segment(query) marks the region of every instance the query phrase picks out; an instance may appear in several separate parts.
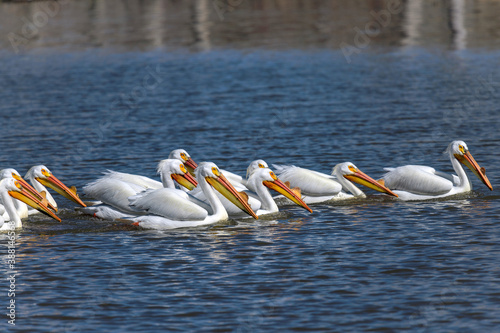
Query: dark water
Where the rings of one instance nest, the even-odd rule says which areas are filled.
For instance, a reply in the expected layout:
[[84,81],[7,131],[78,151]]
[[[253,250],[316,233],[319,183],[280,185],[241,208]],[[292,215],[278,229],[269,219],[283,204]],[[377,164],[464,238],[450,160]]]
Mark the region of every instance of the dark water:
[[[313,206],[314,213],[288,206],[275,218],[253,222],[232,220],[208,227],[168,231],[142,231],[76,214],[71,203],[57,195],[62,223],[32,216],[17,234],[16,257],[16,327],[7,324],[6,314],[0,320],[2,328],[22,332],[227,331],[246,332],[269,331],[500,332],[499,157],[500,53],[494,33],[473,40],[477,19],[489,25],[487,10],[467,11],[468,44],[458,38],[456,18],[449,26],[456,32],[449,35],[433,30],[432,44],[408,43],[409,7],[391,24],[393,28],[347,62],[343,50],[322,39],[322,32],[268,33],[261,43],[254,37],[232,43],[227,31],[211,34],[216,47],[204,48],[172,27],[159,29],[165,35],[157,47],[142,34],[130,35],[127,42],[117,37],[128,35],[114,25],[126,26],[128,21],[112,15],[101,30],[89,23],[86,34],[74,27],[87,16],[55,16],[53,25],[67,27],[58,35],[46,33],[31,41],[22,52],[15,53],[4,39],[1,52],[1,167],[14,167],[23,175],[31,165],[45,163],[64,183],[81,187],[107,169],[155,176],[156,163],[175,148],[185,148],[196,161],[212,161],[242,175],[251,160],[261,158],[270,163],[299,165],[327,173],[338,162],[350,161],[375,179],[383,174],[383,167],[422,163],[452,173],[450,161],[441,153],[452,139],[465,139],[475,159],[485,168],[495,191],[491,192],[472,175],[473,193],[447,200],[403,203],[367,190],[367,199]],[[300,8],[259,10],[245,2],[221,20],[212,12],[207,26],[223,28],[225,23],[252,36],[258,33],[265,12],[282,32],[297,19]],[[0,287],[2,314],[10,303],[6,235],[0,235],[3,245],[1,271],[5,279]],[[3,32],[16,31],[15,14],[36,12],[30,4],[4,4],[0,6],[11,17]],[[187,17],[200,1],[186,6],[168,1],[170,23],[192,25],[174,17]],[[93,39],[90,27],[109,35],[108,43],[89,45],[75,35]],[[349,17],[373,9],[362,1],[334,15]],[[458,12],[453,1],[451,6],[431,11],[439,18],[450,18]],[[325,11],[319,4],[303,10],[308,21]],[[145,6],[140,17],[155,17],[154,7]],[[285,47],[284,37],[290,38],[290,47]],[[97,20],[90,10],[88,21]]]

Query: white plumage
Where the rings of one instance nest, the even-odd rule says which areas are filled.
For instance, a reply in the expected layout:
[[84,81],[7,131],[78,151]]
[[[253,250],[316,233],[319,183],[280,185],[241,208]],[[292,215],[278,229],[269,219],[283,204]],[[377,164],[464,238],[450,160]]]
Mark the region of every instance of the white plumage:
[[[161,189],[145,191],[129,197],[130,207],[138,211],[150,214],[158,215],[175,220],[204,220],[208,215],[207,210],[203,208],[190,199],[189,195],[185,192],[169,188],[163,188]],[[172,209],[172,207],[176,207],[178,209]]]
[[290,187],[299,187],[303,195],[303,200],[308,204],[313,204],[333,200],[342,200],[357,197],[364,198],[365,194],[351,182],[361,184],[377,191],[389,194],[394,195],[389,189],[362,172],[351,162],[345,162],[336,165],[332,171],[332,175],[329,175],[314,171],[294,166],[289,166],[273,165],[276,169],[280,179],[290,183]]
[[[96,199],[107,205],[109,205],[125,213],[134,214],[134,210],[130,208],[128,198],[144,190],[143,186],[117,179],[104,177],[101,178],[84,186],[83,190],[86,196]],[[92,207],[89,207],[85,210],[80,209],[80,211],[89,213]]]
[[[36,198],[28,191],[22,187],[22,186],[16,179],[8,177],[0,180],[0,198],[3,204],[0,210],[5,213],[0,219],[0,230],[11,230],[12,228],[22,228],[22,223],[21,218],[17,212],[13,198],[21,201],[57,220],[61,221],[46,205]],[[12,223],[4,223],[9,221]]]
[[143,189],[156,189],[164,187],[162,182],[144,176],[126,173],[118,172],[110,170],[107,170],[104,174],[103,178],[114,179],[118,180],[137,185]]
[[[30,210],[27,204],[19,200],[13,200],[14,206],[16,210],[17,215],[22,219],[27,218],[29,214]],[[19,173],[15,169],[9,168],[4,169],[0,170],[0,180],[7,178],[13,178],[17,180],[21,180],[22,179]],[[8,212],[3,209],[2,215],[5,220],[9,220]],[[3,204],[3,203],[0,197],[0,203]],[[35,212],[39,212],[37,210],[33,209]],[[22,185],[27,184],[26,182]]]
[[172,151],[171,151],[168,157],[168,159],[176,159],[183,163],[186,167],[191,175],[194,176],[194,171],[197,167],[197,163],[193,160],[186,150],[182,149],[176,149]]
[[289,181],[291,187],[299,187],[304,196],[314,196],[318,197],[325,196],[332,196],[338,194],[342,189],[342,185],[333,176],[307,169],[295,166],[273,165],[280,179],[284,181]]
[[57,204],[56,202],[45,186],[49,187],[61,195],[85,208],[86,206],[77,195],[75,187],[69,188],[66,185],[53,175],[53,174],[46,166],[42,165],[37,165],[29,169],[25,175],[25,178],[28,179],[35,189],[40,193],[44,192],[48,201],[50,205],[57,209]]
[[240,208],[244,210],[255,218],[257,217],[250,207],[247,202],[236,190],[223,175],[215,164],[210,162],[202,162],[195,171],[200,187],[210,204],[212,215],[207,210],[204,218],[191,220],[187,217],[193,212],[189,209],[195,204],[188,199],[181,196],[184,194],[178,194],[179,197],[173,202],[162,200],[161,195],[156,195],[156,192],[161,190],[151,191],[142,195],[130,199],[136,207],[140,204],[141,208],[151,212],[160,212],[166,216],[177,216],[181,217],[177,219],[167,217],[150,215],[133,218],[137,225],[149,229],[169,229],[207,225],[212,224],[227,219],[228,215],[221,202],[215,194],[214,187],[226,197],[236,204],[239,203]]
[[[248,196],[248,203],[251,207],[253,211],[258,211],[261,207],[261,202],[257,196],[249,191],[247,180],[255,171],[263,168],[267,168],[267,163],[262,160],[256,160],[251,162],[247,170],[247,179],[228,171],[221,169],[221,173],[228,179],[238,192],[245,192]],[[217,192],[216,195],[223,205],[229,216],[240,216],[244,214],[241,209],[236,206],[224,196]],[[208,204],[208,200],[203,192],[199,187],[188,193],[190,193],[195,198],[207,204]]]
[[400,199],[405,201],[434,199],[471,191],[472,185],[468,177],[460,163],[466,165],[486,186],[492,190],[491,184],[486,176],[484,169],[479,166],[470,153],[465,142],[458,140],[450,143],[447,149],[448,154],[454,170],[458,176],[446,174],[428,166],[412,165],[408,165],[395,168],[387,168],[388,172],[383,177],[385,185],[397,193]]
[[453,182],[442,177],[436,175],[436,171],[434,168],[416,165],[408,165],[399,167],[392,170],[383,177],[386,186],[394,190],[410,191],[416,194],[425,195],[441,195],[449,192],[453,187]]
[[279,211],[278,206],[270,194],[269,189],[277,191],[295,203],[311,212],[313,212],[301,198],[300,194],[299,194],[288,187],[279,179],[276,176],[272,170],[268,168],[258,168],[253,171],[247,181],[247,187],[256,193],[261,203],[261,207],[255,212],[258,216],[275,213]]
[[184,193],[183,191],[175,189],[174,179],[182,185],[192,189],[197,184],[193,177],[188,174],[186,169],[182,163],[176,159],[167,159],[159,162],[158,169],[162,179],[162,183],[158,182],[146,177],[131,174],[108,171],[100,178],[95,181],[88,184],[83,188],[84,193],[89,197],[93,198],[110,207],[103,209],[99,206],[95,206],[77,209],[86,214],[92,215],[104,219],[114,219],[126,216],[132,216],[144,214],[139,207],[131,207],[129,198],[134,196],[146,190],[164,190],[163,186],[167,187],[166,191]]

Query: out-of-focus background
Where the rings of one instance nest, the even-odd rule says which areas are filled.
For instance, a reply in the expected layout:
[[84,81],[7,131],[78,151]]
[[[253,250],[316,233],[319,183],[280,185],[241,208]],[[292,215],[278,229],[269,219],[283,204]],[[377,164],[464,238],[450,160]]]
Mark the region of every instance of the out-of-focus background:
[[[500,11],[500,2],[496,0],[405,0],[342,1],[338,0],[309,1],[291,0],[197,0],[178,1],[174,0],[130,1],[111,0],[107,1],[83,0],[79,1],[0,2],[0,28],[4,37],[0,40],[0,48],[26,50],[41,48],[63,48],[69,50],[80,50],[88,48],[97,48],[131,50],[146,50],[161,47],[170,49],[185,48],[195,51],[206,51],[219,48],[244,49],[254,47],[272,50],[295,49],[340,49],[342,43],[353,44],[358,30],[368,34],[370,47],[404,47],[417,46],[456,49],[474,48],[495,49],[500,46],[500,22],[497,18]],[[21,38],[12,42],[8,37],[9,32],[15,34]]]

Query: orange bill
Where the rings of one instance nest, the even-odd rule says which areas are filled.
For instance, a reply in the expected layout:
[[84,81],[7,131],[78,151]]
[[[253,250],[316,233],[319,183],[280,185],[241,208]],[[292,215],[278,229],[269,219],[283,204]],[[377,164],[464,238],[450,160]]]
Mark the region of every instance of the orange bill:
[[459,161],[470,169],[490,190],[493,190],[492,186],[489,180],[486,175],[485,169],[480,167],[473,157],[468,150],[467,150],[463,156],[456,154],[454,155]]
[[353,173],[355,174],[348,175],[344,175],[345,178],[349,180],[377,191],[384,193],[386,193],[393,196],[397,197],[399,196],[384,185],[378,182],[364,173],[358,169]]
[[[19,182],[22,186],[23,188],[29,192],[36,198],[41,201],[44,201],[45,197],[35,189],[27,182],[21,177],[17,175],[13,174],[12,173],[13,178]],[[57,212],[57,208],[55,207],[47,201],[47,204],[48,208],[49,208],[55,212]]]
[[22,185],[16,180],[16,185],[19,191],[10,191],[8,192],[10,196],[21,201],[34,208],[38,210],[46,215],[55,219],[61,223],[61,219],[55,215],[53,211],[48,208],[46,204],[38,199],[28,191],[22,187]]
[[272,176],[274,180],[275,181],[263,181],[263,184],[267,187],[278,192],[286,197],[298,205],[304,208],[310,212],[312,213],[313,212],[311,208],[291,189],[280,180],[273,174]]
[[223,174],[219,174],[217,178],[211,177],[206,177],[207,182],[211,185],[225,197],[229,200],[239,208],[250,215],[256,219],[258,219],[258,217],[252,209],[248,203],[248,198],[245,199],[231,184],[226,178]]
[[188,190],[192,190],[197,187],[198,183],[195,179],[190,173],[187,172],[183,174],[173,174],[171,175],[172,179],[182,186],[188,189]]
[[67,198],[84,207],[86,206],[76,193],[76,188],[72,187],[71,189],[69,188],[59,180],[52,174],[49,174],[46,178],[38,177],[36,178],[41,184],[50,188],[54,190],[58,193]]
[[188,159],[184,161],[184,164],[191,175],[194,176],[194,170],[198,167],[197,163],[190,158],[188,158]]

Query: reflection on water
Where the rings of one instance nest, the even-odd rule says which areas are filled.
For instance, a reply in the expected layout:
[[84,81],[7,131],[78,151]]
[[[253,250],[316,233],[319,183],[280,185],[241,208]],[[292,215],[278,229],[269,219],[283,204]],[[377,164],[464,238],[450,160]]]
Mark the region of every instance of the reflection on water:
[[413,0],[403,1],[384,0],[372,1],[348,1],[336,0],[312,2],[305,0],[300,1],[246,0],[232,1],[226,0],[156,1],[122,0],[97,1],[87,0],[71,2],[53,0],[41,2],[0,2],[0,28],[5,38],[0,39],[0,49],[15,51],[29,50],[35,48],[49,48],[82,49],[100,47],[116,49],[189,48],[195,51],[205,51],[215,48],[245,48],[260,47],[268,49],[309,48],[323,48],[338,49],[347,44],[362,49],[369,46],[409,46],[442,47],[460,50],[466,48],[500,48],[500,41],[495,33],[500,30],[500,22],[495,13],[500,13],[500,2],[492,0],[486,1],[460,0],[436,1]]
[[[405,8],[405,21],[403,25],[405,36],[401,43],[406,46],[416,46],[432,44],[444,45],[457,50],[465,49],[467,47],[468,29],[472,39],[478,39],[477,32],[479,28],[470,22],[476,20],[475,15],[481,16],[482,10],[474,7],[472,1],[460,0],[454,0],[439,2],[433,2],[431,6],[425,0],[414,0],[408,2]],[[486,41],[491,38],[494,39],[492,35],[488,34],[482,39],[486,44],[481,46],[487,46],[492,41]],[[499,3],[491,2],[490,5],[496,6]]]

